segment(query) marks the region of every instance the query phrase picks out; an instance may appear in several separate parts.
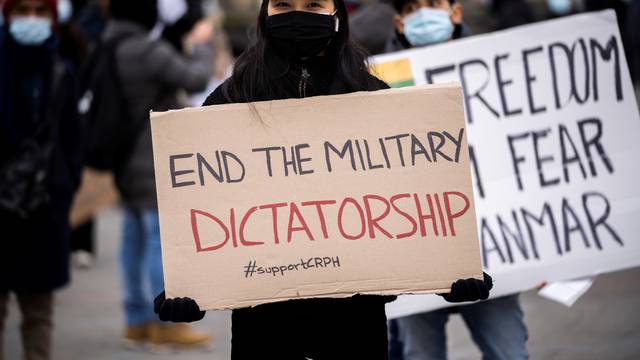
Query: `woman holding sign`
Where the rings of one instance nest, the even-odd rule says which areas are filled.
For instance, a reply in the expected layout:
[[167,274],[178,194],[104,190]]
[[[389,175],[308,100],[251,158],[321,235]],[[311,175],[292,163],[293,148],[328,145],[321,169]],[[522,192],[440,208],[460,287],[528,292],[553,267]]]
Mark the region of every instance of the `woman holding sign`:
[[[367,55],[350,41],[346,8],[343,0],[263,0],[258,20],[254,44],[237,60],[233,75],[207,98],[204,105],[214,105],[340,94],[359,91],[372,91],[388,88],[386,84],[370,74],[366,63]],[[345,358],[368,359],[387,359],[387,334],[385,304],[396,298],[388,296],[356,295],[350,298],[294,300],[234,310],[232,317],[232,359],[338,359]],[[193,299],[185,298],[166,299],[163,292],[155,300],[155,310],[163,321],[188,322],[200,320],[205,314]],[[473,301],[487,298],[492,285],[490,276],[486,275],[484,281],[472,279],[459,280],[452,285],[451,293],[441,295],[449,302]]]

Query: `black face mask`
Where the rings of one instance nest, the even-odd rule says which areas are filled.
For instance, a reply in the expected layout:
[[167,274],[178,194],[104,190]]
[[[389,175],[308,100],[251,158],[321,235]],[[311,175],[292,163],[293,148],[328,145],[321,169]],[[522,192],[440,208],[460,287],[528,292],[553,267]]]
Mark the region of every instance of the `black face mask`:
[[268,41],[272,44],[276,51],[287,57],[296,58],[305,58],[317,55],[326,49],[337,30],[337,21],[333,15],[320,14],[301,11],[292,11],[267,17],[266,24],[267,35]]

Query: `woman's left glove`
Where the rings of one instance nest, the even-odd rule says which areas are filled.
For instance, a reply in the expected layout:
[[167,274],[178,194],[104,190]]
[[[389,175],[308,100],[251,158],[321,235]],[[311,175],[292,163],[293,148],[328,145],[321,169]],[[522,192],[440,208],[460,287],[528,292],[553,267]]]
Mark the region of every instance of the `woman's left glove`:
[[200,308],[196,301],[190,298],[180,298],[166,299],[164,290],[154,299],[154,312],[159,315],[159,319],[163,321],[180,322],[189,322],[198,321],[204,318],[206,312],[200,310]]
[[448,302],[454,303],[485,300],[489,297],[489,293],[493,286],[492,278],[488,274],[483,272],[484,280],[480,280],[472,278],[466,279],[460,279],[453,283],[451,287],[451,291],[449,293],[437,294],[442,297]]

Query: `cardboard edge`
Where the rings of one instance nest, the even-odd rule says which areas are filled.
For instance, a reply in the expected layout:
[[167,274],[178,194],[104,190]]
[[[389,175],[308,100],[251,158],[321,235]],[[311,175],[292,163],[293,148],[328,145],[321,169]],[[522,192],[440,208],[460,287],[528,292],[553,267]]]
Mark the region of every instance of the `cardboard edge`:
[[422,85],[418,85],[400,88],[383,89],[375,91],[361,91],[344,94],[315,96],[301,99],[296,98],[277,100],[242,103],[236,103],[216,105],[193,107],[176,110],[170,110],[161,112],[151,111],[149,116],[151,122],[173,114],[178,112],[185,113],[197,113],[205,111],[211,112],[212,110],[235,109],[241,109],[243,110],[252,105],[259,107],[270,106],[277,104],[277,106],[287,106],[292,103],[298,103],[302,101],[309,101],[310,99],[324,101],[329,101],[361,97],[364,93],[368,96],[383,96],[392,93],[402,93],[418,91],[430,92],[443,89],[462,90],[461,82],[455,81],[438,84]]

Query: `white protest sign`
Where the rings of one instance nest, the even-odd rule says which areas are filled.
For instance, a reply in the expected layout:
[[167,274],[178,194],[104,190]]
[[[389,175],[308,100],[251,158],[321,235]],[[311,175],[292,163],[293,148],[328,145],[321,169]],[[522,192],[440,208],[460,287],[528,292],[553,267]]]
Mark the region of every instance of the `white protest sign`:
[[[495,279],[493,298],[530,289],[541,283],[590,276],[640,265],[640,191],[637,185],[640,167],[637,157],[640,152],[640,119],[614,11],[603,11],[535,24],[431,47],[379,56],[373,59],[379,76],[394,86],[461,81],[464,89],[482,256],[485,268]],[[449,306],[437,296],[403,296],[388,307],[388,316],[397,317]]]

